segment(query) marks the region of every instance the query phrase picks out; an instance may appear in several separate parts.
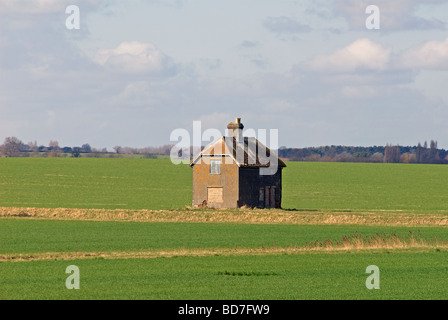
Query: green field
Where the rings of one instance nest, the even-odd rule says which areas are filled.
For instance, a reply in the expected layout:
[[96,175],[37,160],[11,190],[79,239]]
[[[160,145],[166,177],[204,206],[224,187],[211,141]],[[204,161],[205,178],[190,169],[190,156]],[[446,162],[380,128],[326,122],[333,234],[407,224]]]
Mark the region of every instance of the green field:
[[[428,165],[288,162],[283,175],[283,210],[238,210],[218,212],[187,209],[191,199],[191,169],[186,165],[175,166],[168,160],[140,159],[0,158],[0,299],[444,299],[448,298],[447,280],[448,264],[448,184],[444,183],[448,175],[448,166]],[[133,214],[151,214],[140,209],[157,209],[168,214],[168,221],[120,221],[103,212],[90,216],[68,209],[65,216],[53,216],[52,210],[41,216],[27,215],[27,208],[73,208],[104,209],[112,215],[128,209]],[[65,286],[65,267],[76,264],[80,269],[81,290],[68,290]],[[368,290],[365,285],[368,265],[377,265],[381,271],[381,286],[379,290]],[[338,247],[347,236],[356,239],[355,235],[362,235],[363,239],[386,239],[378,244],[367,242],[359,246]],[[228,221],[210,222],[212,215],[229,216]],[[302,217],[294,223],[284,220],[285,214]],[[355,223],[360,215],[369,216],[369,224]],[[4,215],[19,206],[23,215]],[[186,219],[194,215],[202,217],[195,222]],[[339,217],[334,220],[324,220],[330,214]],[[407,239],[410,233],[421,242]],[[266,219],[266,213],[277,219]],[[389,235],[398,235],[402,242]],[[314,218],[305,223],[307,216]],[[396,217],[389,221],[387,215]]]
[[[182,299],[275,299],[428,299],[448,299],[448,277],[446,277],[448,252],[405,252],[399,254],[377,253],[360,253],[285,255],[187,257],[140,259],[44,261],[5,263],[0,264],[1,287],[0,299]],[[73,263],[80,268],[80,290],[67,290],[65,286],[66,277],[65,268]],[[367,290],[365,284],[367,276],[366,267],[373,264],[377,265],[381,271],[380,290]],[[234,273],[243,275],[226,275]]]
[[[182,208],[191,205],[192,186],[191,179],[191,168],[187,165],[174,165],[168,160],[140,159],[78,159],[38,158],[0,158],[0,207],[36,207],[49,208],[66,207],[70,208],[145,209],[161,209]],[[448,213],[448,185],[445,180],[448,175],[448,166],[442,165],[404,164],[335,163],[288,162],[283,175],[283,208],[290,209],[377,211],[385,210],[415,212]]]
[[125,208],[140,209],[144,208],[165,209],[184,207],[191,204],[191,174],[189,166],[175,166],[168,160],[140,159],[102,159],[48,158],[0,158],[0,206],[38,207],[100,208]]
[[[123,259],[97,257],[78,259],[44,259],[40,261],[0,262],[0,299],[250,299],[447,299],[448,250],[444,249],[414,249],[397,252],[386,249],[371,251],[363,250],[332,253],[313,252],[297,254],[214,254],[210,256],[189,256],[181,253],[168,258],[161,257],[140,259],[131,258]],[[435,236],[442,240],[448,240],[446,228],[422,228],[355,226],[351,225],[327,226],[226,224],[103,222],[95,221],[63,221],[3,219],[0,225],[0,241],[2,245],[0,254],[23,254],[83,252],[120,252],[137,253],[145,250],[196,249],[245,248],[303,246],[316,240],[335,239],[358,232],[367,234],[395,232],[405,234],[410,231],[417,233],[419,229],[424,238],[431,239]],[[65,289],[65,268],[73,263],[81,269],[81,288],[78,292]],[[366,289],[364,284],[366,279],[365,267],[373,264],[381,268],[381,289],[375,292]]]
[[2,219],[0,226],[0,254],[16,254],[20,253],[29,254],[43,252],[135,251],[142,250],[189,248],[253,248],[277,246],[282,247],[295,246],[302,247],[317,240],[322,241],[326,239],[335,240],[358,233],[368,235],[378,233],[406,235],[410,231],[415,234],[419,232],[423,238],[430,240],[435,237],[442,241],[448,241],[447,227],[415,227],[336,225],[324,225],[320,226],[308,225],[211,223],[155,223],[100,221],[61,221],[10,219]]

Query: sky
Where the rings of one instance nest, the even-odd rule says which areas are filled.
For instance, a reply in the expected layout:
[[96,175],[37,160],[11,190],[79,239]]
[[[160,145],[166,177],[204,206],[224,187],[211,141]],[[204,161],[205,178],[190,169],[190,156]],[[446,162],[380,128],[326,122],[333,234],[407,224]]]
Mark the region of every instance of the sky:
[[[25,143],[37,141],[38,145],[48,145],[50,140],[57,140],[60,146],[79,146],[85,143],[99,149],[117,146],[142,147],[175,144],[169,137],[178,128],[193,132],[193,121],[201,121],[201,129],[214,128],[224,132],[228,123],[240,116],[246,129],[278,130],[278,146],[311,147],[331,145],[368,146],[394,144],[414,146],[425,141],[437,140],[439,148],[448,148],[448,2],[444,0],[306,0],[302,1],[268,0],[0,0],[0,144],[6,137],[16,136]],[[79,29],[66,28],[73,12],[65,10],[71,5],[79,7]],[[365,12],[370,4],[379,9],[378,29],[366,28],[373,12]]]

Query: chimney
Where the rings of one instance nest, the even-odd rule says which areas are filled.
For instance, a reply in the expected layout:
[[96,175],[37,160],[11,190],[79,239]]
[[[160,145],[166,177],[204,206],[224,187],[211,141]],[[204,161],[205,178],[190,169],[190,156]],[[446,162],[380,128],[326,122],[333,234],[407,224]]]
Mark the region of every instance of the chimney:
[[235,122],[232,123],[232,122],[227,125],[228,132],[228,136],[230,137],[234,137],[235,138],[237,142],[243,142],[243,129],[244,127],[242,123],[241,122],[241,118],[236,118]]

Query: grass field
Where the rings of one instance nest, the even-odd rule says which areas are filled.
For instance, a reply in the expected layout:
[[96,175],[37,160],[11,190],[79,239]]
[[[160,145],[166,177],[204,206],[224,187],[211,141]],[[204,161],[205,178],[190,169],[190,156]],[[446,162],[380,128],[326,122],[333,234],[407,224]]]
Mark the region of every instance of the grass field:
[[105,221],[66,221],[30,220],[18,219],[3,219],[0,225],[0,238],[1,248],[0,254],[32,254],[48,252],[91,252],[160,250],[225,248],[236,249],[240,248],[281,247],[302,247],[315,241],[334,240],[339,240],[343,237],[355,234],[372,235],[379,233],[389,234],[393,233],[404,236],[411,232],[429,241],[436,237],[439,241],[448,242],[447,227],[419,227],[332,225],[314,226],[316,225],[262,224],[203,223],[149,223]]
[[[187,207],[191,202],[191,169],[187,166],[175,166],[168,160],[140,159],[86,159],[0,158],[0,299],[447,299],[448,245],[448,185],[444,182],[448,176],[448,166],[431,165],[327,163],[288,163],[283,176],[283,210],[193,210]],[[65,286],[65,268],[70,264],[78,265],[81,273],[81,290],[67,290]],[[368,265],[377,265],[381,271],[381,290],[368,290],[365,285]]]
[[[43,158],[0,158],[0,207],[82,208],[133,209],[161,209],[182,208],[191,205],[192,186],[191,179],[191,168],[187,165],[174,165],[168,160],[140,159],[73,159]],[[283,175],[283,208],[290,209],[373,211],[440,213],[448,213],[448,185],[443,177],[448,177],[448,166],[440,165],[335,163],[288,162]]]
[[191,173],[188,166],[175,166],[168,160],[140,159],[96,159],[56,158],[2,158],[0,162],[0,206],[37,207],[101,208],[166,209],[181,207],[191,204]]
[[[187,257],[183,256],[168,258],[146,259],[101,259],[57,261],[43,261],[7,263],[0,264],[2,281],[0,299],[197,299],[385,299],[447,299],[448,271],[446,262],[448,258],[448,252],[405,252],[397,254],[365,253],[269,255]],[[65,285],[65,268],[73,263],[80,268],[80,290],[66,290]],[[380,290],[366,290],[365,283],[367,276],[366,267],[373,264],[377,265],[381,271]]]

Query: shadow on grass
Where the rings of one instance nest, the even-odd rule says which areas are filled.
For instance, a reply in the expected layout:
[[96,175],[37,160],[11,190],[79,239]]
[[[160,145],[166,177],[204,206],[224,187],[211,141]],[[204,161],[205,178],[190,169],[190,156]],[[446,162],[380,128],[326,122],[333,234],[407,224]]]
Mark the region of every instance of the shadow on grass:
[[[295,212],[299,213],[310,212],[329,212],[348,213],[353,212],[353,210],[347,209],[321,209],[299,208],[259,208],[255,207],[253,208],[249,207],[233,208],[218,208],[202,207],[194,208],[187,206],[182,209],[177,209],[180,210],[195,212],[214,212],[212,211],[219,212],[237,212],[258,211],[262,211],[267,212],[271,211],[280,212],[289,212],[293,213]],[[176,209],[173,210],[176,211]]]

